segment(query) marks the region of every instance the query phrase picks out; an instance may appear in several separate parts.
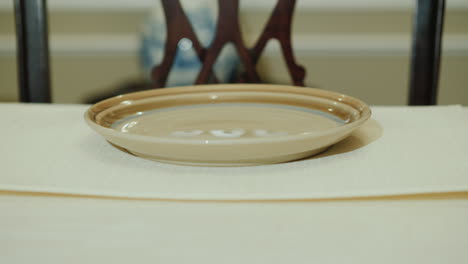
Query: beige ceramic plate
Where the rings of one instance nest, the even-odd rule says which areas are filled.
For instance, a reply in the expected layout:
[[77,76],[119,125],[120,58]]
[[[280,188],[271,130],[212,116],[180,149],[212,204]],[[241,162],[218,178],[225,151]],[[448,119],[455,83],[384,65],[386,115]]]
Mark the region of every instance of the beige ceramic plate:
[[369,118],[371,114],[369,107],[355,98],[323,90],[275,85],[244,84],[240,85],[209,85],[151,90],[123,95],[108,99],[91,106],[85,116],[87,123],[110,142],[140,157],[165,162],[188,165],[215,166],[242,166],[279,163],[304,158],[321,152],[346,137]]

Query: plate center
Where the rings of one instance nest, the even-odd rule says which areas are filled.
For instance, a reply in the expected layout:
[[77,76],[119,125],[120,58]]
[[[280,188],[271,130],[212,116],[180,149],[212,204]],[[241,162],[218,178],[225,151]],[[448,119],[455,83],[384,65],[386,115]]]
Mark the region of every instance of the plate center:
[[120,132],[149,136],[169,138],[204,139],[262,138],[267,137],[276,137],[317,132],[334,128],[346,124],[344,121],[331,114],[307,108],[275,104],[224,103],[222,104],[207,104],[184,106],[153,110],[131,115],[113,124],[112,128]]

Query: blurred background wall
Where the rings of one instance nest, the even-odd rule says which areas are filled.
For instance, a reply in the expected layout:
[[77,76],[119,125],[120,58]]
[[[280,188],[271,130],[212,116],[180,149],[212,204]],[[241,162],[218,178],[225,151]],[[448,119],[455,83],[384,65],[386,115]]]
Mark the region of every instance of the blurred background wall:
[[[406,104],[408,82],[408,73],[414,0],[385,1],[381,0],[298,0],[294,22],[293,44],[298,62],[307,68],[306,86],[338,91],[358,97],[373,105],[399,105]],[[115,90],[127,82],[143,78],[138,58],[138,52],[143,21],[155,0],[84,0],[80,1],[64,0],[49,0],[49,18],[53,95],[54,103],[81,103],[89,96],[101,91]],[[468,104],[468,0],[448,0],[445,26],[439,97],[439,104]],[[17,88],[14,16],[11,1],[3,0],[0,4],[0,101],[17,101]],[[241,12],[246,43],[252,43],[261,30],[274,4],[274,0],[241,1]],[[264,80],[271,83],[290,83],[277,43],[271,43],[257,68]]]

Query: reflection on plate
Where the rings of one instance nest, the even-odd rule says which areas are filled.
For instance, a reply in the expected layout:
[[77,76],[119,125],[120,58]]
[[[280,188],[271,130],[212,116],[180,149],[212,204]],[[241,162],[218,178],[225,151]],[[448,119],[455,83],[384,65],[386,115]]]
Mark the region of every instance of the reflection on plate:
[[209,166],[245,166],[277,163],[300,159],[319,153],[346,137],[370,117],[370,110],[368,106],[355,98],[323,90],[275,85],[240,84],[236,85],[206,85],[152,90],[124,95],[105,100],[90,107],[85,116],[87,123],[110,142],[140,157],[165,162],[188,165]]

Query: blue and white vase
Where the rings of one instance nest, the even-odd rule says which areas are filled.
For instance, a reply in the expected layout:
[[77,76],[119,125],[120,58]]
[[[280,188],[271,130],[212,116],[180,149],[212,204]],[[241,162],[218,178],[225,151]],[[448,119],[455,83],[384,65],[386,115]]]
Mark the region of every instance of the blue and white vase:
[[[140,62],[146,76],[150,77],[152,68],[160,63],[163,59],[166,36],[166,29],[165,20],[162,7],[160,1],[154,1],[158,4],[151,11],[144,25],[140,54]],[[200,42],[206,47],[210,44],[213,39],[216,28],[217,12],[217,0],[181,0],[182,5]],[[201,64],[196,53],[192,47],[192,41],[188,39],[182,39],[178,45],[178,50],[166,83],[166,87],[189,85],[193,84],[201,68]],[[238,57],[233,46],[227,46],[220,54],[214,67],[214,71],[219,81],[224,83],[229,82],[239,63]]]

